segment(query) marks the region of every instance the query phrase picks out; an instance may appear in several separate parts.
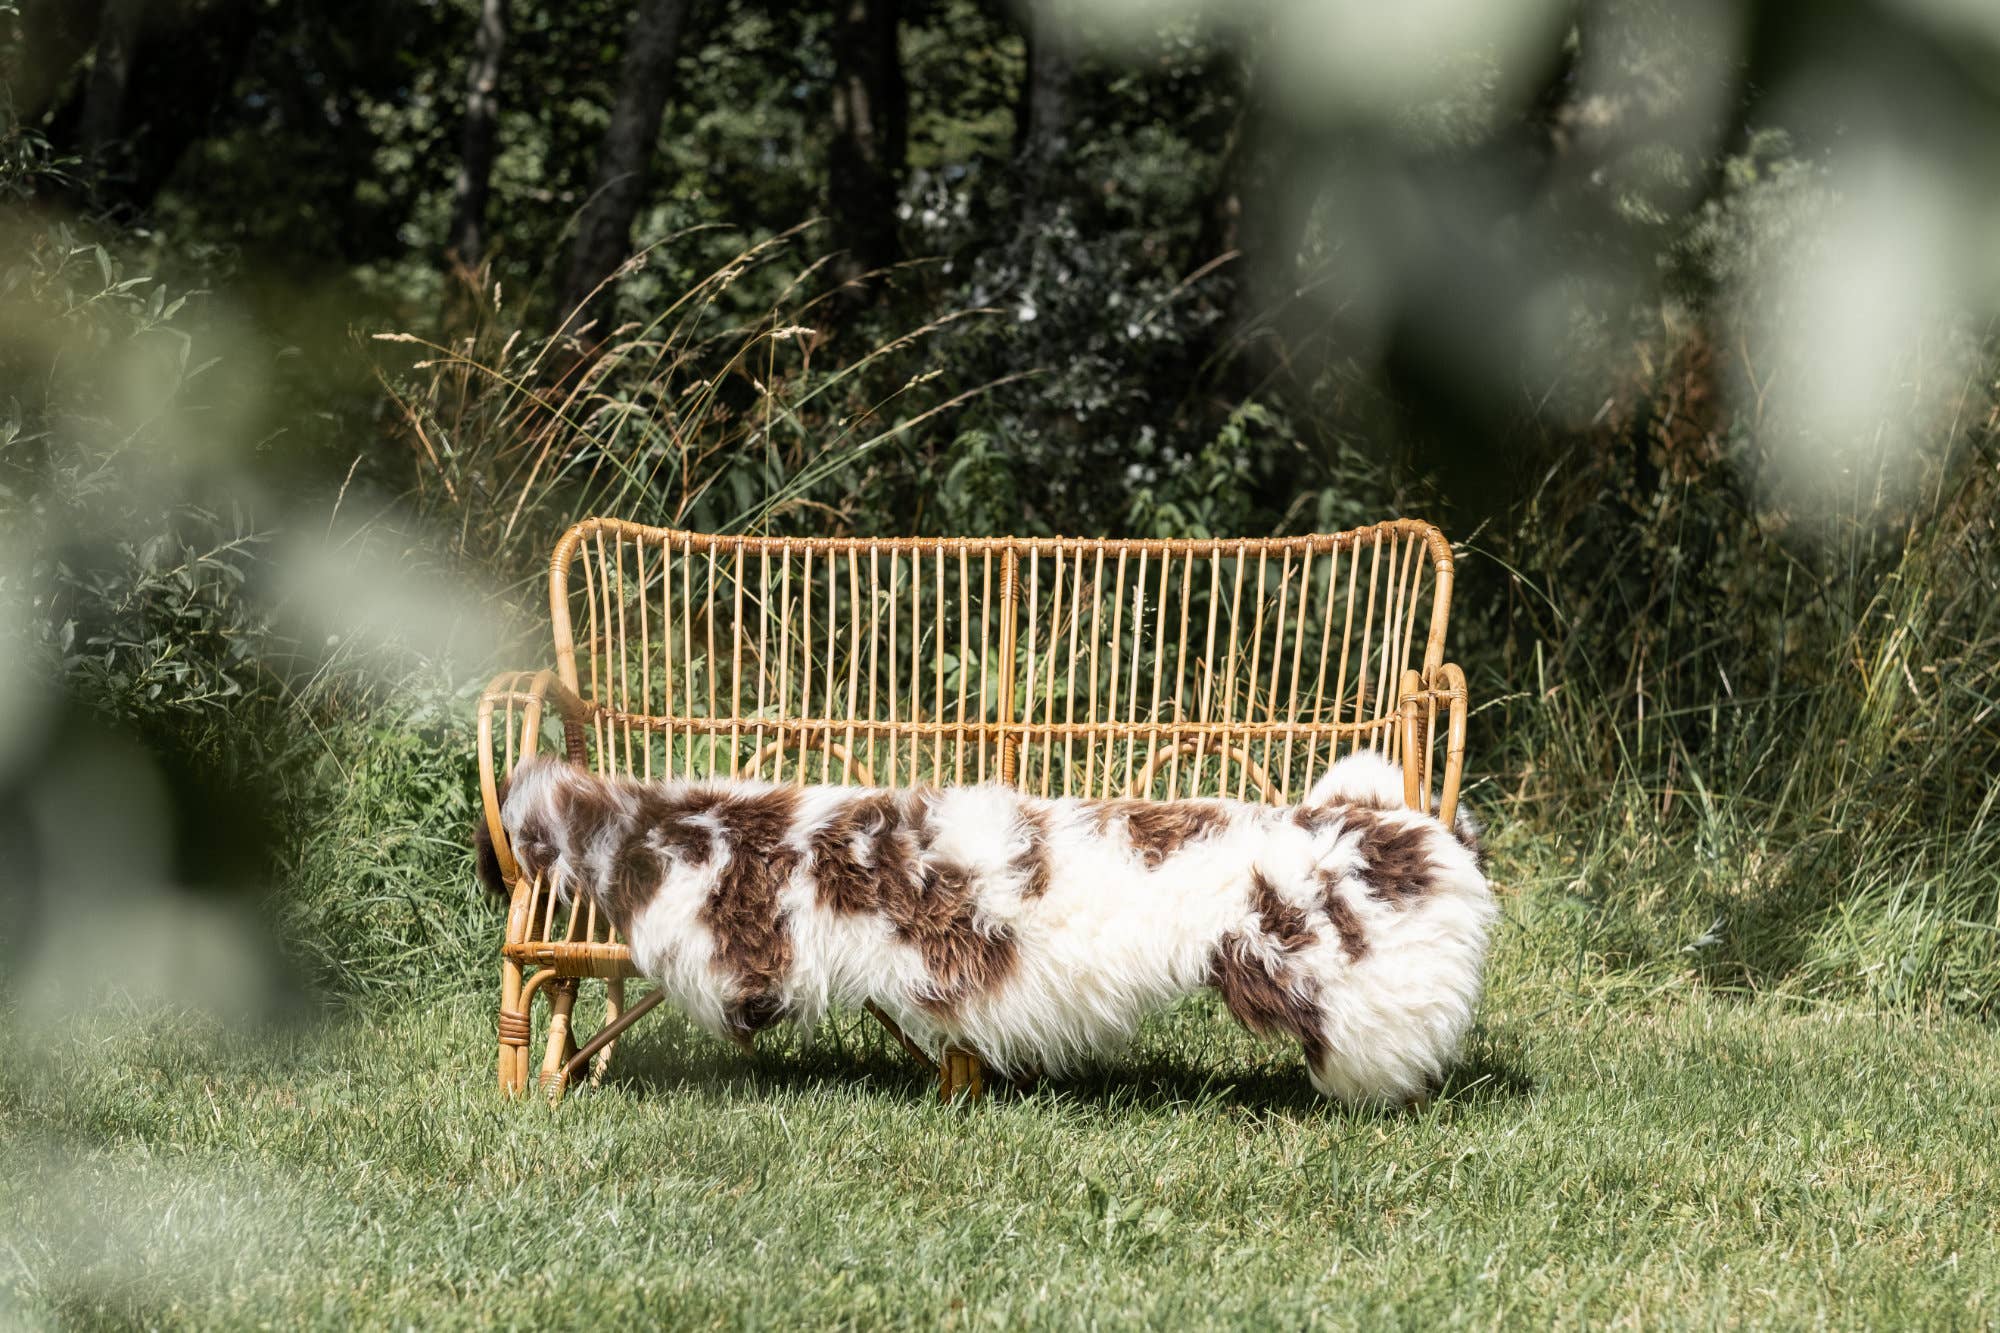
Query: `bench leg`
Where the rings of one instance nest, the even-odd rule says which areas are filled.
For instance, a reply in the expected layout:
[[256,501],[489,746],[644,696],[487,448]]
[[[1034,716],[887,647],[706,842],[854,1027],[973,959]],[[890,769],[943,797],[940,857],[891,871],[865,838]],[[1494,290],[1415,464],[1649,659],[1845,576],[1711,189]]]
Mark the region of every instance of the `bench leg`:
[[522,967],[517,963],[507,959],[502,965],[502,989],[498,1020],[498,1078],[500,1090],[504,1096],[515,1096],[524,1091],[526,1080],[526,1050],[530,1039],[529,1016],[523,1004]]
[[886,1012],[871,1000],[863,1002],[865,1011],[878,1020],[904,1050],[928,1072],[939,1073],[939,1066],[921,1047],[916,1044]]
[[[603,1030],[615,1034],[627,1026],[619,1021],[625,1007],[625,983],[623,978],[613,978],[606,982],[606,1013]],[[615,1046],[615,1041],[603,1043],[590,1066],[590,1087],[599,1087],[607,1074]]]
[[570,1079],[566,1067],[576,1050],[570,1022],[579,984],[575,979],[562,979],[554,985],[550,999],[550,1012],[544,1057],[539,1078],[541,1089],[552,1102],[560,1101]]
[[[655,989],[611,1019],[595,1036],[580,1049],[573,1051],[563,1070],[566,1080],[573,1080],[593,1058],[600,1060],[623,1031],[641,1018],[665,998],[665,989]],[[622,1007],[622,983],[613,982],[621,986],[620,1002]],[[597,1077],[592,1078],[593,1087],[598,1082]]]
[[956,1099],[975,1101],[982,1098],[985,1090],[982,1062],[976,1053],[954,1046],[947,1046],[943,1052],[939,1067],[939,1096],[941,1101],[948,1103]]
[[946,1046],[939,1061],[935,1061],[900,1028],[889,1015],[873,1002],[868,1000],[863,1007],[883,1025],[908,1054],[927,1070],[937,1075],[940,1100],[946,1103],[958,1098],[977,1100],[984,1096],[985,1086],[983,1063],[975,1052],[956,1046]]

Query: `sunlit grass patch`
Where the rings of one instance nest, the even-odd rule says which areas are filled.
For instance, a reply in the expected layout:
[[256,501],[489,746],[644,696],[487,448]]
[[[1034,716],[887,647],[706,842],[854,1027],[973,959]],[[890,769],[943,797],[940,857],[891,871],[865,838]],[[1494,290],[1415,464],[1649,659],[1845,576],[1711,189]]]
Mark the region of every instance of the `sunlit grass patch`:
[[462,988],[260,1038],[173,1014],[134,1023],[97,1018],[49,1035],[0,1085],[8,1136],[0,1289],[21,1316],[79,1322],[535,1324],[639,1320],[696,1326],[1158,1323],[1223,1326],[1521,1320],[1545,1324],[1985,1320],[1995,1316],[1993,1105],[2000,1104],[2000,1039],[1975,1024],[1719,996],[1686,978],[1645,987],[1564,977],[1544,964],[1545,928],[1527,925],[1504,938],[1481,1027],[1443,1096],[1398,1115],[1341,1110],[1311,1096],[1294,1052],[1251,1040],[1200,999],[1150,1022],[1133,1050],[1081,1075],[962,1110],[937,1106],[919,1073],[860,1015],[836,1017],[804,1044],[782,1037],[749,1059],[671,1017],[634,1030],[607,1085],[549,1105],[499,1100],[493,1087],[490,995]]

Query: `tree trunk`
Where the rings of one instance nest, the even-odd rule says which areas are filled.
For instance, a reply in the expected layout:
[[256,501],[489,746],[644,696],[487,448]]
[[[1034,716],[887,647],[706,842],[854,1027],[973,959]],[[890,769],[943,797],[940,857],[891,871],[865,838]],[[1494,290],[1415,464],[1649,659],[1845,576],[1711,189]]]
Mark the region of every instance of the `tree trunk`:
[[593,190],[581,213],[555,315],[555,323],[573,333],[610,312],[609,289],[601,286],[628,255],[633,221],[646,195],[661,119],[668,99],[682,32],[692,0],[643,0],[630,28],[612,115],[601,145]]
[[1030,5],[1022,17],[1026,50],[1026,70],[1016,110],[1016,154],[1021,190],[1022,225],[1030,225],[1045,201],[1053,177],[1068,155],[1072,111],[1070,97],[1073,67],[1071,57],[1045,4]]
[[[90,183],[97,203],[144,213],[177,169],[188,149],[211,133],[246,60],[265,8],[260,0],[217,0],[176,13],[173,21],[142,25],[143,41],[126,47],[128,67],[115,98],[110,85],[98,92],[95,71],[48,116],[52,140],[72,145],[80,156],[93,152],[84,133],[87,107],[110,131],[97,130],[99,154],[108,141],[116,145],[114,174],[108,180],[99,174]],[[131,0],[106,0],[106,18],[112,9]]]
[[447,251],[465,268],[476,268],[485,256],[485,227],[492,169],[497,150],[497,81],[506,40],[507,0],[483,0],[468,77],[466,108],[460,166],[454,183],[453,212],[447,239]]
[[896,213],[906,161],[908,98],[899,49],[900,0],[838,0],[833,36],[835,75],[832,113],[834,134],[828,160],[828,195],[834,245],[843,252],[837,268],[845,281],[894,263],[900,254]]
[[1255,125],[1246,87],[1221,148],[1215,181],[1201,208],[1200,225],[1182,265],[1188,273],[1234,252],[1241,255],[1244,185],[1250,172],[1255,138],[1263,128]]
[[0,44],[0,82],[7,84],[12,104],[10,108],[17,124],[38,124],[50,107],[64,93],[78,64],[96,42],[103,0],[30,0],[20,9],[21,42]]
[[87,85],[80,130],[81,145],[86,162],[98,173],[105,169],[111,144],[118,138],[136,49],[145,16],[146,0],[106,0],[100,19],[91,75]]
[[1202,207],[1200,224],[1183,265],[1190,273],[1233,253],[1227,267],[1232,312],[1226,329],[1232,351],[1226,374],[1233,395],[1246,396],[1261,389],[1284,362],[1273,320],[1281,314],[1298,282],[1297,260],[1310,210],[1310,195],[1302,194],[1297,182],[1310,177],[1299,129],[1285,116],[1269,109],[1265,54],[1253,47],[1238,73],[1239,102],[1220,156],[1212,191]]

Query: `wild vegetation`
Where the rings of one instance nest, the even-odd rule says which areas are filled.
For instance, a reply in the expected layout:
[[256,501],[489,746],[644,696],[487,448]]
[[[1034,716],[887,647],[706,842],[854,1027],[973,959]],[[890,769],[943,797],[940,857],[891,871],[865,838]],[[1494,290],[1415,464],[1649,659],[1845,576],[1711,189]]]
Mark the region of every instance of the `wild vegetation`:
[[[1254,25],[1146,5],[1096,13],[946,0],[808,5],[209,0],[0,3],[0,690],[0,892],[8,1178],[0,1311],[47,1323],[483,1322],[644,1313],[686,1323],[1287,1320],[1991,1321],[1982,1246],[2000,989],[2000,453],[1990,236],[2000,28],[1945,5],[1742,6],[1742,22],[1643,0],[1521,6],[1534,22],[1350,29],[1339,50],[1291,35],[1346,8],[1275,4]],[[1265,535],[1420,513],[1462,541],[1453,651],[1473,678],[1472,803],[1489,823],[1509,917],[1486,1019],[1466,1069],[1430,1111],[1401,1119],[1335,1114],[1301,1100],[1286,1063],[1196,1005],[1152,1028],[1128,1064],[960,1119],[931,1109],[875,1039],[849,1024],[741,1065],[671,1023],[632,1043],[628,1075],[552,1114],[487,1099],[494,916],[470,886],[471,701],[490,670],[542,660],[542,565],[554,533],[595,511],[719,531]]]

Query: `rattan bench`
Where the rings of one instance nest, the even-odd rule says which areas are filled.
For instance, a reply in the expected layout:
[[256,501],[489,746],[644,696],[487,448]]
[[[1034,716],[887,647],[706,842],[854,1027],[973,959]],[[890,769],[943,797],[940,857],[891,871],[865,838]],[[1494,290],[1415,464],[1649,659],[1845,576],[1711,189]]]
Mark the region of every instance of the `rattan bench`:
[[[555,735],[571,763],[643,777],[751,776],[770,780],[916,786],[998,781],[1048,795],[1227,796],[1282,802],[1302,792],[1337,754],[1373,747],[1402,764],[1407,802],[1453,817],[1462,769],[1466,699],[1463,673],[1443,657],[1453,574],[1451,547],[1433,525],[1403,518],[1337,534],[1266,540],[836,539],[717,537],[596,518],[571,527],[554,549],[550,578],[554,669],[497,676],[478,705],[478,743],[484,812],[511,895],[501,959],[499,1083],[510,1094],[527,1087],[535,998],[546,999],[539,1082],[555,1098],[587,1068],[601,1078],[616,1036],[660,998],[657,990],[628,1007],[625,982],[636,977],[627,948],[590,904],[560,905],[547,886],[519,875],[498,817],[499,780]],[[977,1056],[948,1050],[936,1060],[896,1033],[914,1057],[937,1068],[943,1096],[981,1091]],[[579,1049],[574,1010],[585,981],[604,982],[606,1021]]]

